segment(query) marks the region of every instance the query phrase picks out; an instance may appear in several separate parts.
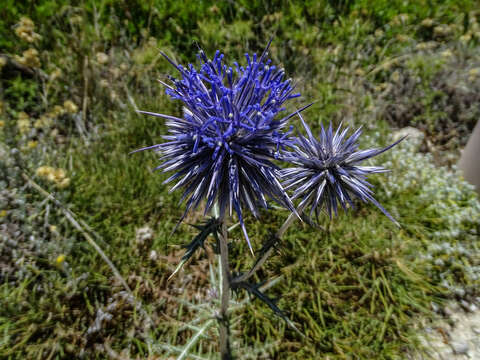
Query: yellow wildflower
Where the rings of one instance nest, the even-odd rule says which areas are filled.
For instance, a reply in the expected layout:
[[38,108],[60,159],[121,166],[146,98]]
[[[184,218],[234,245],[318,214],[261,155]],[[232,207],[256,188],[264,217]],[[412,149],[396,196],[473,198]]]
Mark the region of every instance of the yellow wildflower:
[[384,35],[384,31],[381,29],[376,29],[374,33],[376,37],[382,37]]
[[394,71],[391,75],[391,80],[394,82],[398,82],[400,79],[400,75],[399,71]]
[[17,61],[21,64],[26,66],[35,68],[40,67],[40,60],[38,56],[38,52],[35,48],[31,48],[25,51],[24,51],[21,57],[19,56],[15,56],[16,61]]
[[5,126],[5,122],[2,120],[0,120],[0,128],[1,128]]
[[109,60],[109,58],[107,54],[100,52],[99,51],[96,55],[97,62],[101,64],[106,64]]
[[221,11],[220,10],[215,4],[209,8],[209,11],[212,13],[217,14]]
[[428,50],[432,49],[436,47],[437,43],[433,41],[428,41],[430,42],[423,42],[419,43],[414,47],[418,50]]
[[429,28],[433,26],[434,22],[432,19],[428,18],[424,19],[421,23],[421,24],[424,28],[425,27]]
[[19,121],[20,119],[24,120],[22,119],[28,119],[26,120],[30,119],[28,114],[24,112],[20,112],[18,115]]
[[398,41],[404,43],[402,42],[407,42],[409,39],[410,38],[406,35],[402,34],[398,34],[396,37],[396,38]]
[[42,39],[40,35],[34,32],[35,25],[34,24],[32,20],[26,17],[21,17],[20,22],[16,25],[15,30],[16,35],[23,40],[24,40],[31,43],[39,39]]
[[32,140],[30,141],[28,141],[27,146],[29,149],[33,149],[37,147],[38,143],[38,141]]
[[52,119],[46,115],[43,115],[39,118],[41,119],[36,120],[34,124],[34,127],[38,129],[45,127],[49,127],[52,123]]
[[448,50],[443,50],[445,51],[441,52],[441,56],[445,58],[449,58],[453,56],[453,54],[451,50],[447,49]]
[[51,114],[55,116],[52,117],[56,117],[65,113],[65,109],[61,106],[59,105],[55,105],[51,113]]
[[66,171],[60,167],[56,169],[50,166],[40,166],[36,171],[37,176],[45,178],[49,181],[55,184],[57,187],[62,189],[66,187],[70,184],[70,178],[66,178]]
[[50,80],[52,81],[57,79],[62,76],[62,72],[61,69],[57,68],[50,74]]
[[41,119],[43,126],[48,127],[50,127],[52,125],[53,121],[54,120],[50,117],[44,115],[39,119]]
[[472,36],[471,35],[470,33],[467,33],[461,36],[460,37],[460,41],[464,43],[466,43],[470,41]]
[[59,168],[55,170],[54,174],[57,182],[63,180],[65,178],[66,174],[65,170],[60,168]]
[[41,119],[37,119],[34,123],[34,127],[37,129],[39,129],[43,127],[43,123]]
[[114,67],[110,69],[110,72],[115,79],[119,77],[121,75],[121,71],[120,68]]
[[72,16],[70,19],[70,20],[72,24],[78,24],[82,23],[83,19],[83,17],[79,15],[75,15],[77,16]]
[[18,118],[17,122],[17,126],[18,128],[20,133],[23,134],[27,133],[30,129],[30,120],[29,115],[24,112],[20,112]]
[[5,217],[7,215],[7,211],[5,210],[1,210],[0,213],[0,218],[3,217]]
[[65,261],[66,257],[64,254],[59,255],[56,259],[57,266],[58,265],[60,265]]
[[0,70],[6,65],[7,61],[5,57],[1,56],[0,57]]
[[67,112],[72,113],[72,114],[77,112],[78,110],[78,109],[77,105],[70,100],[66,100],[63,105],[64,105],[64,108]]
[[70,183],[70,178],[64,178],[64,179],[56,183],[57,187],[61,189],[68,187]]
[[443,37],[447,36],[451,34],[452,30],[448,25],[443,24],[435,27],[434,27],[433,31],[435,36],[439,37]]
[[480,74],[480,68],[474,68],[469,70],[469,75],[473,77],[475,77]]
[[361,68],[357,68],[356,70],[355,68],[355,74],[356,76],[360,76],[361,77],[365,75],[365,71]]
[[55,170],[52,170],[52,172],[50,172],[46,175],[46,179],[51,182],[56,182]]
[[36,175],[42,177],[47,177],[49,174],[54,172],[54,168],[50,166],[40,166],[36,171]]

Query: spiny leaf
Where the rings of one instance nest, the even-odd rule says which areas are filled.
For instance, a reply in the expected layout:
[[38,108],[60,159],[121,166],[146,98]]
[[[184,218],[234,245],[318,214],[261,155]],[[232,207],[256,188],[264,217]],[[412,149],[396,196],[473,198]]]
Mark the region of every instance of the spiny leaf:
[[248,292],[269,306],[272,311],[278,316],[282,318],[288,325],[303,337],[306,336],[300,332],[296,326],[293,323],[277,305],[278,299],[273,299],[269,297],[258,289],[263,285],[262,283],[256,284],[251,283],[244,281],[233,284],[233,289],[243,288]]
[[187,250],[183,257],[182,256],[182,261],[187,261],[194,253],[199,247],[203,247],[205,241],[210,234],[215,234],[219,230],[220,224],[217,218],[213,217],[207,221],[202,225],[191,225],[201,232],[193,239],[191,243],[186,246],[184,246]]
[[212,217],[203,224],[199,225],[194,224],[190,225],[201,231],[188,245],[183,247],[187,249],[185,253],[182,257],[180,262],[175,270],[168,279],[169,280],[174,276],[193,255],[197,249],[204,246],[205,241],[210,234],[216,234],[220,225],[220,224],[217,218]]
[[271,234],[268,240],[265,242],[260,250],[258,255],[255,261],[254,267],[261,261],[263,257],[271,248],[275,248],[275,250],[277,250],[277,246],[280,240],[280,238],[274,234]]

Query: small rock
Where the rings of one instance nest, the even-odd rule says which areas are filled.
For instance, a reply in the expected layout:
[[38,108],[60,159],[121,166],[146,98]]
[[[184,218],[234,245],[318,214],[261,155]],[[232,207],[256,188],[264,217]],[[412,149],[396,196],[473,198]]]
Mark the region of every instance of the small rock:
[[435,259],[434,263],[436,266],[440,266],[441,267],[445,265],[445,263],[442,259],[438,258],[436,259]]
[[449,306],[445,306],[444,310],[443,311],[446,316],[451,317],[455,314],[455,311]]
[[480,335],[480,326],[471,326],[471,329],[475,334]]
[[450,344],[455,354],[467,354],[469,350],[469,346],[468,343],[464,342],[456,342]]
[[18,242],[12,239],[8,239],[7,237],[5,244],[8,246],[13,247],[11,248],[16,248],[18,246]]
[[460,303],[461,307],[467,312],[475,312],[479,309],[478,308],[475,304],[471,303],[466,302],[468,301],[462,300]]
[[100,52],[99,51],[96,55],[96,60],[97,58],[98,63],[102,64],[106,64],[109,60],[109,58],[107,54]]
[[468,312],[469,310],[470,305],[467,301],[463,300],[460,301],[460,306],[466,311]]
[[458,287],[460,288],[455,288],[454,293],[461,298],[463,298],[464,297],[466,293],[465,289]]
[[150,227],[146,226],[136,230],[136,242],[139,247],[146,246],[148,246],[148,244],[153,238],[153,231]]
[[434,312],[437,313],[440,311],[440,307],[438,306],[439,305],[433,302],[431,302],[431,307]]
[[152,250],[149,255],[149,259],[152,261],[156,261],[158,259],[158,255],[156,251],[154,250]]

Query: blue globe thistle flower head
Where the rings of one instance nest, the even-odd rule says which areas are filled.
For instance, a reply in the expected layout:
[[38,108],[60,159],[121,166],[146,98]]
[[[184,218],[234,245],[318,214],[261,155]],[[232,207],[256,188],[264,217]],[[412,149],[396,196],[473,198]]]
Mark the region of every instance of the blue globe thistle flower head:
[[246,67],[241,66],[235,62],[233,68],[224,62],[224,55],[217,51],[213,59],[209,60],[201,49],[198,58],[201,64],[198,69],[191,64],[186,68],[165,57],[180,73],[180,79],[170,77],[173,86],[165,84],[167,93],[173,99],[184,103],[183,118],[148,112],[143,113],[167,119],[168,135],[163,136],[166,142],[138,150],[154,149],[160,152],[162,163],[157,168],[174,174],[164,182],[177,181],[170,191],[183,187],[181,202],[186,200],[186,209],[179,223],[184,219],[188,211],[197,207],[202,200],[206,199],[205,214],[217,201],[221,220],[227,211],[231,214],[235,210],[251,251],[251,246],[244,223],[242,208],[250,210],[255,217],[259,216],[259,206],[267,209],[267,198],[271,199],[295,212],[292,203],[279,181],[279,168],[272,162],[285,147],[293,144],[289,136],[292,130],[287,123],[296,113],[277,119],[277,115],[284,110],[283,104],[288,100],[298,97],[291,80],[285,78],[284,70],[276,68],[267,57],[268,45],[261,56],[246,54]]
[[331,123],[327,130],[321,124],[321,130],[318,138],[314,137],[311,130],[300,115],[301,120],[307,136],[299,134],[291,151],[285,154],[283,159],[298,166],[287,168],[280,172],[285,190],[293,189],[292,200],[302,198],[297,208],[299,212],[310,206],[309,219],[315,213],[317,221],[320,211],[324,207],[331,219],[333,213],[337,215],[339,205],[346,211],[349,206],[354,208],[354,199],[357,198],[364,202],[370,202],[380,209],[388,218],[398,226],[398,222],[385,210],[373,196],[372,186],[367,180],[368,174],[387,172],[388,170],[380,166],[362,166],[361,163],[388,150],[400,142],[403,138],[384,148],[359,150],[357,141],[361,134],[361,129],[356,130],[350,137],[347,136],[348,128],[344,128],[340,125],[334,133]]

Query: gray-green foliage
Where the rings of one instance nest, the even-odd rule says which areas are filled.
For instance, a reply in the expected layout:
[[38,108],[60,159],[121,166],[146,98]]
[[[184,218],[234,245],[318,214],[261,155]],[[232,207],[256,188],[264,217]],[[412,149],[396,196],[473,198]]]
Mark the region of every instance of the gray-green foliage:
[[437,241],[448,239],[461,239],[467,242],[472,242],[478,234],[475,229],[480,220],[480,204],[474,186],[464,180],[460,171],[454,165],[451,169],[444,166],[436,166],[432,154],[418,152],[418,139],[412,139],[408,139],[400,144],[395,151],[386,155],[385,167],[393,169],[383,180],[386,195],[392,199],[407,194],[415,194],[416,206],[422,206],[432,215],[435,220],[432,225],[436,224],[438,228],[432,228],[431,236]]
[[480,203],[474,187],[463,179],[460,171],[455,167],[436,166],[431,154],[418,152],[422,138],[407,139],[395,151],[385,155],[385,167],[395,169],[381,180],[386,196],[392,199],[403,199],[413,196],[414,201],[406,202],[397,202],[396,207],[406,206],[413,214],[404,220],[405,228],[415,225],[408,221],[413,218],[415,213],[422,212],[420,219],[422,225],[428,227],[429,231],[423,233],[429,240],[418,239],[426,244],[424,250],[417,256],[426,263],[430,270],[430,274],[440,280],[440,284],[450,290],[464,292],[466,287],[470,290],[479,284],[478,271],[480,267],[479,245],[478,241],[480,228]]

